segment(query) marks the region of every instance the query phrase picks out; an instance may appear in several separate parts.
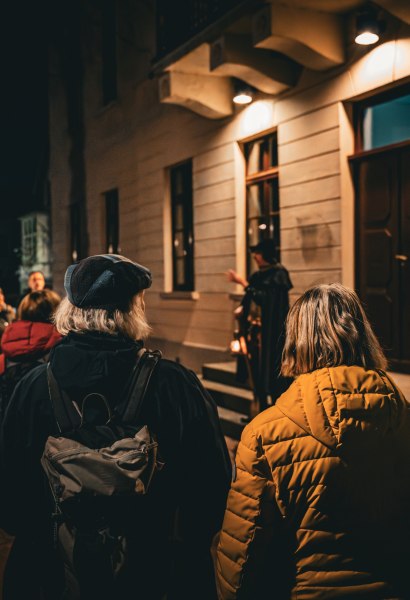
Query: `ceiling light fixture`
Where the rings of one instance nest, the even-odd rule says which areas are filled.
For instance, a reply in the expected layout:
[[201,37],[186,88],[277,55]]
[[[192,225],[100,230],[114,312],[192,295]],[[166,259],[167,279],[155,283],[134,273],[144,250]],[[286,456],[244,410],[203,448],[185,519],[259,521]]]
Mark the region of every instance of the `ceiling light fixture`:
[[378,42],[381,34],[384,30],[384,23],[378,19],[374,11],[369,10],[362,13],[357,16],[356,25],[356,33],[355,42],[359,45],[372,45]]
[[241,89],[234,95],[233,100],[234,103],[239,105],[243,105],[250,104],[253,100],[253,95],[249,89]]
[[233,79],[233,89],[234,93],[233,98],[233,102],[238,105],[245,105],[249,104],[253,101],[255,93],[254,89],[246,83],[239,79]]

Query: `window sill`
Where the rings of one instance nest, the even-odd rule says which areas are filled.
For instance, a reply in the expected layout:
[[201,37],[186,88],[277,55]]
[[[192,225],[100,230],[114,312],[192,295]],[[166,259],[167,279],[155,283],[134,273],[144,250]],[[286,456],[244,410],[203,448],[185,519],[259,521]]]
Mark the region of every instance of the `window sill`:
[[160,292],[160,298],[166,300],[182,300],[197,301],[200,297],[199,292],[193,291],[173,291],[171,292]]
[[242,301],[244,294],[245,293],[229,293],[229,299],[235,301],[239,302]]

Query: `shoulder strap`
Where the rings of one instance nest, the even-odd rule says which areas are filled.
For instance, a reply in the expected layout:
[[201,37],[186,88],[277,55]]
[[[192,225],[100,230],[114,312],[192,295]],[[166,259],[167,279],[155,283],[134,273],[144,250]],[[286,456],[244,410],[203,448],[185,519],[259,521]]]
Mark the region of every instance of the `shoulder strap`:
[[[142,404],[153,370],[162,356],[160,351],[149,351],[143,348],[137,354],[136,363],[130,378],[129,392],[126,396],[125,400],[118,408],[116,412],[119,414],[121,421],[125,423],[135,423],[138,417]],[[50,363],[47,363],[47,376],[50,399],[57,424],[60,433],[64,433],[81,427],[82,417],[81,412],[76,408],[73,402],[65,391],[60,389],[52,371]]]
[[162,355],[159,350],[153,351],[142,349],[138,354],[136,365],[131,376],[131,380],[129,390],[124,402],[117,408],[117,413],[123,423],[135,424],[137,421],[152,374]]
[[81,415],[75,408],[73,403],[65,391],[61,391],[52,371],[50,363],[47,363],[47,375],[49,394],[54,414],[60,433],[71,431],[79,427],[81,423]]

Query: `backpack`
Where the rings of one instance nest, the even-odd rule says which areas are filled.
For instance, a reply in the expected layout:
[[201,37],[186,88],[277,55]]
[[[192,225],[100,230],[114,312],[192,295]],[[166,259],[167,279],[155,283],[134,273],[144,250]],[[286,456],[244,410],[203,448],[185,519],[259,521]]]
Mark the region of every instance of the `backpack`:
[[138,424],[138,417],[151,375],[161,356],[159,351],[153,352],[142,349],[139,353],[123,399],[112,411],[106,398],[101,393],[89,393],[79,405],[60,389],[48,363],[47,374],[50,397],[60,436],[48,436],[41,461],[49,485],[54,506],[52,516],[55,544],[59,549],[64,563],[66,588],[63,598],[71,599],[114,598],[127,562],[127,529],[136,517],[142,496],[146,494],[155,471],[163,466],[157,458],[157,443],[147,426]]

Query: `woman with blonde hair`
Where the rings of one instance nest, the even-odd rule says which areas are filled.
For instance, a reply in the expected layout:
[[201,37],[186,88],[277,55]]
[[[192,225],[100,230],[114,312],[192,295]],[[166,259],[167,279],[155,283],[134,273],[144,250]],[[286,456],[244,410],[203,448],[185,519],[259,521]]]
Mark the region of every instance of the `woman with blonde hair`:
[[337,598],[410,599],[410,581],[408,575],[410,528],[410,429],[409,404],[386,372],[387,362],[355,292],[339,284],[315,286],[304,293],[293,306],[287,319],[287,336],[283,353],[282,374],[297,378],[275,405],[257,416],[244,430],[236,457],[236,472],[229,496],[218,549],[217,574],[221,599],[249,598],[253,600],[291,598],[307,600]]

